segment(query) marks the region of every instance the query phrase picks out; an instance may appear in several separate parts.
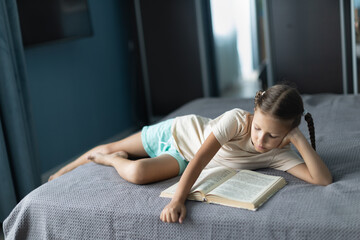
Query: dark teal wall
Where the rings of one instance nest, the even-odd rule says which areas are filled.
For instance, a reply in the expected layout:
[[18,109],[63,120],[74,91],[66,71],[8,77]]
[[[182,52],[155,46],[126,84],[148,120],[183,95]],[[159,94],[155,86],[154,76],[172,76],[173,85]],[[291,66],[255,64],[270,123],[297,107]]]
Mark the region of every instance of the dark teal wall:
[[67,161],[77,155],[128,128],[133,125],[132,113],[130,73],[128,45],[128,10],[127,1],[109,0],[89,0],[89,5],[94,33],[92,37],[49,44],[25,49],[29,87],[30,104],[34,126],[34,130],[40,165],[43,173]]

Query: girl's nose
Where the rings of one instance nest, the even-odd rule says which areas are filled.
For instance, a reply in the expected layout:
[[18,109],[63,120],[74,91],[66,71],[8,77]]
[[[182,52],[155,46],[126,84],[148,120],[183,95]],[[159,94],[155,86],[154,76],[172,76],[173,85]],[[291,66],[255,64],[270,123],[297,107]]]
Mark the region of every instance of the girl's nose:
[[260,133],[258,136],[258,142],[261,146],[264,142],[264,134]]

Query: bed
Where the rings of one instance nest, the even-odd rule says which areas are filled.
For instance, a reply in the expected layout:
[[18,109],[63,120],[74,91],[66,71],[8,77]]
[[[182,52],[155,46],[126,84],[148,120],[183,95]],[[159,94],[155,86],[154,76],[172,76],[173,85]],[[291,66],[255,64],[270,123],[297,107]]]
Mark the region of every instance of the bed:
[[[161,222],[159,214],[170,199],[158,197],[161,191],[178,181],[179,177],[148,185],[135,185],[127,182],[120,177],[113,168],[91,163],[82,166],[53,181],[44,184],[27,195],[13,210],[3,224],[4,232],[7,240],[14,239],[360,239],[360,96],[348,95],[320,94],[303,96],[306,109],[312,114],[315,122],[317,149],[332,173],[335,182],[325,187],[308,184],[284,172],[268,169],[257,170],[264,173],[284,176],[288,184],[256,211],[252,211],[191,201],[186,202],[188,213],[184,224],[170,224]],[[216,117],[227,110],[237,107],[252,111],[253,107],[253,99],[219,98],[206,98],[192,101],[168,115],[167,118],[193,113],[209,117]],[[307,135],[307,129],[304,120],[299,127]]]

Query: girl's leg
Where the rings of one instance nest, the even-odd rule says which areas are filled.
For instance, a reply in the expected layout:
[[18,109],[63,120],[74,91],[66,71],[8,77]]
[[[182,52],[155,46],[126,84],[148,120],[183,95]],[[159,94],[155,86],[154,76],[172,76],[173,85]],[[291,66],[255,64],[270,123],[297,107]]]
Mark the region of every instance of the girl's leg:
[[92,155],[91,160],[97,163],[105,165],[114,167],[121,177],[130,182],[137,184],[145,184],[159,181],[171,178],[177,176],[180,168],[178,163],[176,159],[170,155],[164,154],[154,158],[145,158],[134,161],[132,160],[126,159],[122,152],[109,155],[99,153]]
[[[168,154],[164,154],[150,159],[144,148],[141,137],[141,132],[138,133],[119,141],[113,143],[107,144],[108,152],[111,154],[106,154],[99,152],[95,152],[90,155],[89,159],[97,163],[114,167],[121,177],[130,182],[137,184],[144,184],[164,180],[178,175],[180,169],[179,164],[175,158]],[[135,161],[127,158],[142,158]]]
[[147,157],[148,155],[145,150],[142,143],[141,136],[141,132],[139,132],[119,141],[114,142],[107,144],[106,145],[106,149],[107,147],[109,153],[124,152],[131,158],[138,158]]
[[116,153],[120,156],[125,157],[123,158],[128,158],[128,156],[138,158],[148,157],[148,155],[144,149],[141,139],[141,132],[132,135],[122,140],[115,142],[102,145],[95,147],[82,155],[78,158],[65,166],[49,177],[49,181],[54,179],[68,172],[81,165],[85,164],[89,162],[89,156],[96,154],[111,154]]

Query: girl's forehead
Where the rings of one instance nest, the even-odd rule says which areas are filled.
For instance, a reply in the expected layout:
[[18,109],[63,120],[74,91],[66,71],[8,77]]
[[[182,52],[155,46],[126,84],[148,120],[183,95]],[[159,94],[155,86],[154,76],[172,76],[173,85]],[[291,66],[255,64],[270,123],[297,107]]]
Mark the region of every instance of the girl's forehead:
[[259,110],[255,110],[253,119],[253,123],[259,127],[270,132],[277,132],[281,133],[290,129],[292,122],[291,120],[282,120],[274,117],[269,114],[263,112]]

